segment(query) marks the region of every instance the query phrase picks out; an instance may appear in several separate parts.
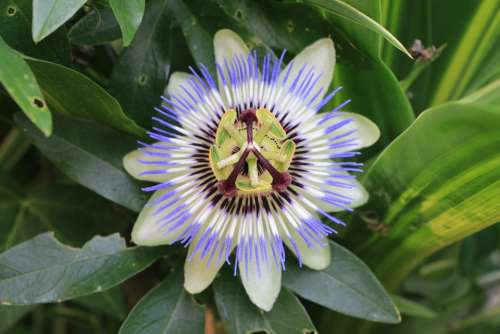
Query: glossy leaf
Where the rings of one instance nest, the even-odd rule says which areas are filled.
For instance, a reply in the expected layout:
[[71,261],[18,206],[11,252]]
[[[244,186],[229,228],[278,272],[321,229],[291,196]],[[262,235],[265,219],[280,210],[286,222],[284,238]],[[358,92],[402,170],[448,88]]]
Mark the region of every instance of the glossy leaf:
[[236,334],[259,333],[264,332],[270,334],[300,334],[304,333],[315,332],[315,328],[305,309],[297,298],[289,291],[285,288],[282,289],[271,311],[269,312],[264,312],[258,309],[249,299],[238,280],[230,273],[226,270],[223,275],[214,282],[215,298],[218,310],[228,334]]
[[119,39],[121,35],[120,28],[112,11],[108,8],[101,8],[95,7],[94,9],[83,17],[76,23],[72,26],[68,33],[71,43],[81,45],[100,45]]
[[343,1],[337,0],[295,0],[295,2],[301,2],[317,6],[338,15],[375,32],[384,37],[388,42],[411,58],[411,56],[406,49],[396,37],[395,37],[386,29],[375,20],[369,16],[358,10],[354,7]]
[[317,271],[299,267],[295,264],[289,264],[283,278],[283,285],[295,292],[300,296],[330,309],[352,316],[379,322],[396,323],[401,320],[397,309],[389,296],[372,272],[360,259],[343,247],[331,241],[331,253],[332,261],[329,267],[321,271]]
[[0,34],[10,47],[26,55],[51,61],[70,66],[71,60],[70,48],[64,27],[62,27],[46,38],[42,41],[36,44],[34,43],[31,35],[32,13],[32,6],[33,0],[5,0],[0,3]]
[[2,65],[0,68],[0,81],[6,89],[8,93],[21,109],[36,126],[48,137],[52,131],[52,117],[41,91],[31,69],[19,53],[9,47],[0,35],[0,57],[2,60]]
[[36,147],[71,179],[92,190],[102,196],[134,211],[140,211],[146,200],[146,195],[140,190],[140,186],[126,174],[122,167],[123,156],[137,147],[135,139],[117,131],[90,121],[82,120],[63,115],[54,115],[55,131],[52,137],[48,139],[43,137],[40,133],[24,119],[16,116],[17,123],[33,141]]
[[66,300],[106,290],[118,284],[147,267],[162,254],[163,250],[159,248],[127,248],[124,241],[117,233],[106,237],[96,236],[81,248],[72,248],[62,244],[54,238],[53,233],[45,233],[22,243],[0,254],[0,299],[5,303],[22,305],[51,302]]
[[182,272],[170,274],[164,281],[154,288],[148,293],[137,303],[120,328],[119,334],[152,334],[163,333],[173,334],[196,333],[203,333],[204,329],[204,307],[200,306],[182,287],[183,277]]
[[69,19],[85,4],[86,0],[33,0],[33,19],[32,34],[34,42],[38,42],[40,41],[53,32],[62,25]]
[[121,56],[113,71],[110,84],[110,91],[121,103],[127,115],[136,120],[143,126],[150,126],[153,108],[160,103],[160,98],[167,84],[167,80],[170,70],[170,56],[171,50],[170,31],[170,8],[171,2],[167,0],[148,2],[145,15],[144,22],[139,29],[136,37],[130,47],[125,50]]
[[362,210],[371,212],[379,225],[383,225],[388,232],[386,236],[375,236],[362,248],[362,254],[370,254],[369,258],[376,271],[391,289],[395,288],[408,273],[427,256],[444,247],[490,225],[500,221],[500,203],[496,200],[500,195],[500,162],[498,125],[500,121],[500,110],[478,103],[464,103],[456,102],[433,108],[423,113],[412,126],[385,149],[367,172],[364,183],[371,194],[368,206]]
[[145,4],[145,0],[130,0],[126,1],[120,0],[109,0],[109,3],[118,22],[121,28],[123,38],[123,42],[124,46],[129,46],[142,20],[144,13]]
[[69,114],[95,120],[106,123],[115,128],[140,136],[144,135],[145,131],[124,114],[118,101],[96,83],[80,73],[76,71],[58,64],[31,58],[27,58],[27,62],[35,75],[49,106],[52,111]]

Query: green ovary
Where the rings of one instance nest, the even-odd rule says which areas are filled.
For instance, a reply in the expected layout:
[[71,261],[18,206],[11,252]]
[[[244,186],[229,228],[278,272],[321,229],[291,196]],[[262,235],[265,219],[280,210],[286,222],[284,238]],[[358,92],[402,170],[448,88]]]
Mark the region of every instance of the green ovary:
[[[218,181],[226,180],[234,169],[235,165],[248,147],[252,145],[280,172],[287,171],[293,158],[295,147],[293,140],[285,140],[286,133],[274,115],[265,108],[256,109],[257,122],[253,122],[253,135],[251,144],[247,139],[247,133],[246,124],[238,120],[236,111],[232,109],[225,112],[220,121],[216,134],[215,143],[211,146],[209,156],[210,166]],[[237,176],[235,184],[239,194],[247,194],[269,192],[272,188],[273,178],[267,169],[259,168],[258,158],[251,151],[246,158],[246,168]]]

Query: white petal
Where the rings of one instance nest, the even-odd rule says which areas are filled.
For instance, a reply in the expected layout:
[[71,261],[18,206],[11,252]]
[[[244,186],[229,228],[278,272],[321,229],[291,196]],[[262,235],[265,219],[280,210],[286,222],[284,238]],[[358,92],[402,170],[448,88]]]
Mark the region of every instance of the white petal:
[[170,77],[168,83],[165,89],[164,94],[165,96],[180,95],[184,96],[185,94],[180,85],[184,85],[185,87],[189,87],[188,80],[195,77],[194,76],[188,73],[184,72],[175,72],[170,75]]
[[213,258],[209,265],[207,263],[210,256],[205,256],[202,260],[199,252],[189,260],[189,256],[192,252],[197,242],[193,242],[189,247],[188,256],[185,263],[184,270],[185,277],[184,286],[187,291],[192,294],[200,293],[204,290],[211,284],[220,268],[224,264],[224,260],[218,262],[217,258]]
[[155,192],[151,197],[140,213],[134,225],[132,232],[132,240],[135,244],[145,246],[152,246],[170,244],[183,232],[183,229],[178,229],[170,233],[167,233],[166,229],[161,226],[158,222],[162,215],[155,215],[153,214],[157,206],[151,204],[158,198],[172,189],[170,188],[166,188]]
[[380,131],[375,123],[366,117],[359,114],[354,113],[350,112],[338,112],[339,116],[334,118],[337,122],[349,118],[353,120],[341,128],[343,132],[347,132],[351,130],[356,130],[355,136],[359,144],[358,146],[353,147],[349,147],[349,150],[356,150],[360,148],[368,147],[372,145],[379,139],[380,135]]
[[[226,79],[228,78],[226,70],[224,65],[224,61],[230,62],[234,56],[246,56],[249,52],[249,50],[245,43],[238,34],[231,30],[227,29],[220,29],[214,36],[214,45],[215,59],[216,63],[220,65],[224,72]],[[220,77],[218,75],[219,88],[222,90]]]
[[[325,94],[327,92],[333,77],[336,59],[334,45],[332,39],[328,38],[323,38],[306,47],[294,58],[280,74],[280,80],[283,80],[290,66],[293,66],[290,72],[287,82],[287,87],[290,86],[304,64],[308,66],[313,66],[315,74],[323,74],[316,85],[317,89],[323,87],[322,94],[319,95],[316,101],[320,101]],[[310,68],[308,67],[306,71]]]
[[[322,246],[317,243],[315,243],[309,248],[302,238],[295,231],[291,230],[295,242],[300,252],[302,264],[314,270],[322,270],[328,267],[330,263],[331,257],[331,253],[330,248],[327,237],[320,237],[321,241],[324,245]],[[284,240],[288,248],[297,256],[297,255],[289,240],[285,236]]]
[[[271,310],[279,294],[281,287],[281,268],[276,265],[272,258],[268,259],[268,261],[259,261],[260,270],[259,270],[254,256],[249,262],[247,270],[243,260],[239,262],[239,271],[243,285],[251,301],[262,310],[267,311]],[[267,254],[271,254],[270,249]]]
[[147,165],[140,162],[140,160],[158,160],[158,158],[145,154],[138,149],[125,155],[122,162],[125,170],[129,174],[136,179],[146,181],[157,182],[161,183],[167,180],[167,173],[163,174],[141,174],[147,171],[152,169],[151,165]]

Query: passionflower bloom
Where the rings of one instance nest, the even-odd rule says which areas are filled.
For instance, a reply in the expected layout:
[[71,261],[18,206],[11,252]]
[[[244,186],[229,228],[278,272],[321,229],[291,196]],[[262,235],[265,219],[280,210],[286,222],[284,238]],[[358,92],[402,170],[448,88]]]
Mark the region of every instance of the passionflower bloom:
[[367,198],[366,192],[349,172],[359,172],[359,164],[348,159],[358,154],[357,149],[373,144],[380,137],[377,127],[366,118],[356,114],[337,111],[349,102],[347,101],[330,111],[319,113],[339,89],[326,94],[332,79],[335,62],[335,51],[331,38],[321,39],[304,49],[287,66],[283,67],[284,51],[279,58],[269,54],[259,61],[255,51],[251,52],[237,34],[227,29],[216,32],[214,39],[217,82],[202,64],[197,71],[190,68],[191,73],[173,73],[154,119],[155,125],[149,133],[153,143],[140,143],[142,147],[124,157],[124,168],[135,178],[156,183],[143,189],[154,193],[140,214],[132,232],[132,241],[139,245],[158,245],[179,242],[189,247],[185,268],[185,289],[191,293],[199,293],[210,285],[223,263],[233,261],[235,275],[239,271],[242,283],[252,302],[265,311],[270,310],[280,291],[282,271],[285,267],[285,244],[298,259],[298,263],[319,271],[329,265],[330,257],[327,235],[337,232],[331,225],[344,223],[330,213],[350,209],[364,203]]

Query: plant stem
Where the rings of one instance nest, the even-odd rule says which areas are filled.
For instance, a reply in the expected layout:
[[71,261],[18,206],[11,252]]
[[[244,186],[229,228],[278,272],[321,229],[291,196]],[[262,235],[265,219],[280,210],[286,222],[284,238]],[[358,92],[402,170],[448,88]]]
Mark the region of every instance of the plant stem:
[[31,141],[21,131],[16,128],[12,128],[3,141],[0,146],[0,167],[5,170],[10,170],[15,167],[15,166],[31,146]]

